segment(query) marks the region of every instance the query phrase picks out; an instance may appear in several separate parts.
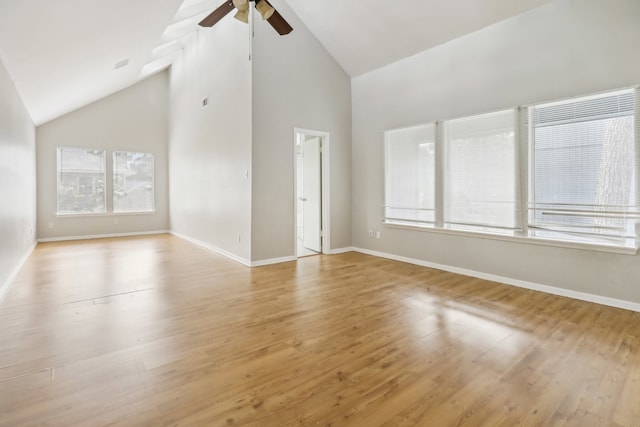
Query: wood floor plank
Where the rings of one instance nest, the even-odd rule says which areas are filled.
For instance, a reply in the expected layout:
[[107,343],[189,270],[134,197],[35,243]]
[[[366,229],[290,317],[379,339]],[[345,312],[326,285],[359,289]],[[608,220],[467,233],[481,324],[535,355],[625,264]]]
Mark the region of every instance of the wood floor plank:
[[62,426],[427,426],[639,426],[640,413],[640,314],[351,252],[338,255],[308,257],[292,262],[250,269],[171,235],[39,244],[23,267],[0,305],[0,426],[33,425]]

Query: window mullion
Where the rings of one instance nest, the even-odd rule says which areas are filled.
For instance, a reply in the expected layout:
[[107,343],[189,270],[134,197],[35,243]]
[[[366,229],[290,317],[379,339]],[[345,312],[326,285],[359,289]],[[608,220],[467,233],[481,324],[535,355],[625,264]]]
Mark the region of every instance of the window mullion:
[[516,147],[516,161],[518,162],[517,175],[518,183],[517,188],[518,193],[519,211],[515,214],[519,215],[518,224],[521,230],[521,235],[528,236],[528,216],[529,194],[529,135],[528,116],[529,112],[528,108],[517,108],[516,130],[515,134],[517,138]]
[[[636,87],[634,90],[634,136],[633,134],[634,142],[634,181],[634,203],[633,211],[637,212],[640,211],[640,87]],[[634,229],[636,240],[636,245],[640,246],[640,220],[635,221]]]
[[443,122],[439,121],[436,124],[435,147],[435,228],[444,228],[444,163],[445,159],[444,146],[444,133],[445,131]]

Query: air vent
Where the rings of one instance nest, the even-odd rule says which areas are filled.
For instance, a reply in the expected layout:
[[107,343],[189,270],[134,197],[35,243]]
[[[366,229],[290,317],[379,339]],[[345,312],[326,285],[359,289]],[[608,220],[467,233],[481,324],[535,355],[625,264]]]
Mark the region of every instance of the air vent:
[[115,64],[115,69],[118,69],[124,67],[129,64],[129,59],[125,59],[121,61],[120,61]]

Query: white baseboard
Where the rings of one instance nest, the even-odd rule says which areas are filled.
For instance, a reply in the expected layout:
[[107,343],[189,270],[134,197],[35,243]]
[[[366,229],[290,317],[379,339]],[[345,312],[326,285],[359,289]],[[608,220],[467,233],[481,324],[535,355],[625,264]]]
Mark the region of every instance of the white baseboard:
[[4,283],[0,284],[0,303],[7,292],[18,273],[28,258],[36,247],[37,243],[34,243],[20,259],[14,268],[7,277],[4,281]]
[[107,238],[123,237],[140,236],[148,235],[167,234],[170,232],[167,230],[154,230],[156,231],[138,232],[119,233],[109,234],[92,235],[74,236],[70,236],[50,238],[39,238],[38,242],[42,243],[49,242],[70,241],[94,239]]
[[[262,266],[280,263],[287,262],[295,261],[299,258],[295,256],[288,256],[286,257],[276,258],[252,262],[251,266],[253,267]],[[325,253],[327,255],[335,255],[354,251],[354,247],[346,247],[342,248],[332,249]]]
[[341,253],[351,252],[355,251],[354,247],[345,247],[343,248],[332,249],[327,253],[330,255],[343,254]]
[[288,257],[283,257],[263,260],[255,261],[251,263],[251,267],[256,267],[269,265],[287,262],[296,261],[298,257],[292,256],[286,256]]
[[640,312],[640,303],[623,300],[577,291],[510,278],[457,267],[435,263],[407,257],[355,247],[354,251],[366,254],[436,269],[463,275],[501,283],[518,287],[547,293],[575,299],[628,310],[638,312]]
[[248,267],[258,267],[287,262],[296,261],[298,257],[291,256],[255,261],[253,262],[227,251],[210,244],[177,232],[171,231],[170,234],[188,241],[203,247],[216,253],[227,257]]
[[250,261],[237,255],[203,241],[194,238],[174,231],[170,231],[170,235],[171,234],[177,237],[185,240],[209,250],[218,254],[224,256],[242,264],[246,266],[251,267],[252,265]]

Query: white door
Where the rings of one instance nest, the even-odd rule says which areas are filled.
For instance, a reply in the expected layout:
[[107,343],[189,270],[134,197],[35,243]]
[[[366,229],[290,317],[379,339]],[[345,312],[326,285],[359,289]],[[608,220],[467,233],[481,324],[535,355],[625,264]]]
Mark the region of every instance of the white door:
[[322,252],[321,243],[321,224],[322,222],[321,211],[321,140],[318,136],[303,142],[303,233],[303,245],[309,249],[318,252]]

